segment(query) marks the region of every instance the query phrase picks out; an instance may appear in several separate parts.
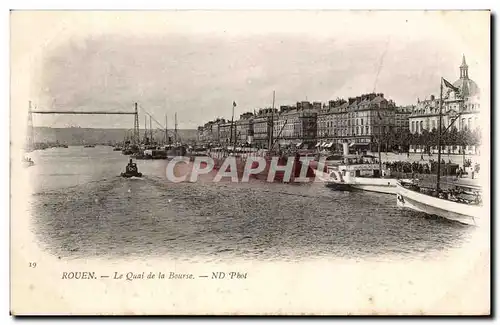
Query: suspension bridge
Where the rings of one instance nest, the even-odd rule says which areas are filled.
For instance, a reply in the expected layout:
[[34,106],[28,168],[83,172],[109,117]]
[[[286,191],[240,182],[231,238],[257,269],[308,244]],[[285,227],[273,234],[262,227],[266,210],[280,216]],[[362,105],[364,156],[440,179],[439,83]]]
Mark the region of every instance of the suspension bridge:
[[[27,144],[28,150],[33,150],[35,141],[34,137],[33,114],[60,115],[134,115],[134,122],[133,133],[131,141],[133,145],[139,145],[140,141],[139,116],[138,103],[134,103],[134,110],[130,111],[87,111],[65,110],[41,110],[33,109],[31,101],[29,103],[28,117]],[[150,118],[150,122],[152,118],[165,134],[165,138],[168,139],[167,123],[164,128],[155,118],[143,108],[141,108]],[[177,141],[177,120],[176,122],[174,135]],[[146,129],[145,131],[145,137],[146,135]],[[151,134],[152,136],[152,129]]]

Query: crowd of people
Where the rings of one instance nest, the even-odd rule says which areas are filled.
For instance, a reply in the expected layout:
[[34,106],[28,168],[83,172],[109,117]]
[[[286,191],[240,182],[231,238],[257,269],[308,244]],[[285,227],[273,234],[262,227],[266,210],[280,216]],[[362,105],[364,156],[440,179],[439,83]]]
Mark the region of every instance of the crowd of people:
[[431,172],[431,166],[427,163],[414,162],[402,161],[396,161],[394,162],[386,162],[385,164],[386,168],[392,171],[407,173],[411,173],[430,174]]
[[[385,167],[391,171],[404,173],[433,174],[437,174],[437,161],[433,160],[429,160],[429,162],[412,162],[404,161],[386,162]],[[458,164],[455,164],[450,161],[446,162],[442,158],[441,163],[442,169],[440,171],[446,175],[453,175],[459,177],[461,177],[467,174],[464,168],[458,166]],[[479,173],[480,167],[479,163],[475,163],[472,172]],[[472,163],[469,159],[468,164],[464,164],[465,167],[472,167]]]

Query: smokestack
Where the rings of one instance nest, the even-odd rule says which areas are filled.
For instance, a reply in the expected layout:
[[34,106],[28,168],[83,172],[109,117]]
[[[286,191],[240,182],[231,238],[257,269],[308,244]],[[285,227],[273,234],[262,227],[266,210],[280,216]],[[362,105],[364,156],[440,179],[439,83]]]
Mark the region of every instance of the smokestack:
[[343,145],[343,155],[346,156],[349,154],[349,144],[346,142],[344,142]]

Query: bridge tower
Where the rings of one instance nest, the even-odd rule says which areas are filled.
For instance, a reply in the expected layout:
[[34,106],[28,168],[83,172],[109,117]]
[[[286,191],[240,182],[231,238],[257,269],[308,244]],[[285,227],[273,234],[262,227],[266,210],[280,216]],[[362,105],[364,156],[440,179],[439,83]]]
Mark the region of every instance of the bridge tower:
[[132,144],[139,145],[140,141],[139,127],[139,123],[138,110],[137,103],[135,103],[135,110],[134,125],[133,142],[134,143]]
[[30,100],[29,102],[29,106],[27,122],[27,132],[26,137],[25,150],[29,152],[30,151],[34,150],[34,134],[33,123],[32,108],[32,104]]

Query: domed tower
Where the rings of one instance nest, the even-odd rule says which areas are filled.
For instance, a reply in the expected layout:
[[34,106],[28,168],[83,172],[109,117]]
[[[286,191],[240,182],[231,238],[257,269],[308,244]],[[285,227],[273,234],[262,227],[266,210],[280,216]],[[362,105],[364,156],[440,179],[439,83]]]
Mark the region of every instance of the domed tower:
[[460,67],[460,79],[468,79],[468,65],[466,63],[465,55],[463,55],[463,58],[462,63]]
[[480,93],[479,88],[473,80],[469,79],[468,70],[468,66],[466,62],[465,55],[463,55],[462,63],[460,66],[460,78],[452,84],[460,90],[460,93],[464,98],[477,95]]

